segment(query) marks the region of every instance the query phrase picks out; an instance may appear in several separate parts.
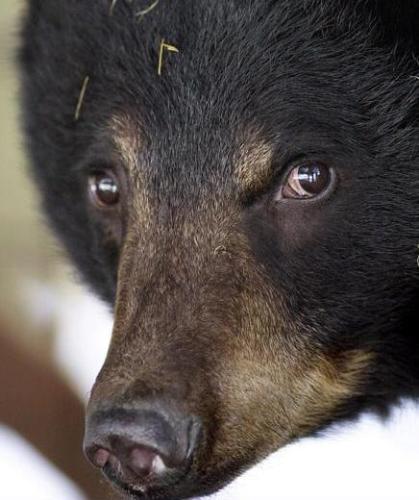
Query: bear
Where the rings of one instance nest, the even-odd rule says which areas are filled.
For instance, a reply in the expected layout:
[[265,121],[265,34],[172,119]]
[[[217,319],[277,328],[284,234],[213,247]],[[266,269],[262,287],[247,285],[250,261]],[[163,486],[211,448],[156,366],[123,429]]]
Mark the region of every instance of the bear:
[[402,397],[419,397],[418,270],[419,218],[419,8],[415,1],[363,0],[170,0],[28,0],[19,53],[23,126],[33,174],[50,224],[86,283],[113,308],[115,323],[108,355],[94,385],[86,411],[85,454],[92,464],[104,474],[122,496],[154,500],[187,499],[211,494],[283,446],[304,436],[314,436],[335,422],[352,420],[368,409],[384,416]]

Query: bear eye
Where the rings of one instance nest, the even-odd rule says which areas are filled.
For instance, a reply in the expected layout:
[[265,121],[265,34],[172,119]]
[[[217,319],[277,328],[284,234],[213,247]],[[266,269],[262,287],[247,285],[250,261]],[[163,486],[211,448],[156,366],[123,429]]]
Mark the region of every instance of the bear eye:
[[309,199],[317,197],[325,192],[333,182],[333,172],[329,167],[320,162],[314,161],[308,161],[292,168],[281,187],[280,191],[276,199]]
[[90,174],[88,183],[89,185],[89,196],[94,205],[99,208],[105,208],[112,207],[118,204],[120,199],[120,191],[119,184],[113,173],[103,170],[105,171],[96,171]]

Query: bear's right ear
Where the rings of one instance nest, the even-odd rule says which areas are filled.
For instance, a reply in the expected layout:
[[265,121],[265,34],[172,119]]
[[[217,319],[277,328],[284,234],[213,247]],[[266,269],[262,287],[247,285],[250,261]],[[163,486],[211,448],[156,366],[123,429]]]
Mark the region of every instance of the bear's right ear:
[[419,52],[419,0],[364,0],[364,5],[377,19],[382,28],[384,37],[387,41],[408,46],[415,52]]

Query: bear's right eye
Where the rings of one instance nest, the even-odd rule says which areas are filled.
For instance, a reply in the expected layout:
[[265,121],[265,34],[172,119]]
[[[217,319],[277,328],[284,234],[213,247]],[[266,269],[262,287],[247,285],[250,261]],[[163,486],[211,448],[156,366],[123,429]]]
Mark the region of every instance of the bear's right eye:
[[118,180],[113,173],[107,170],[95,171],[89,176],[89,198],[96,207],[101,209],[114,207],[120,202],[120,192]]

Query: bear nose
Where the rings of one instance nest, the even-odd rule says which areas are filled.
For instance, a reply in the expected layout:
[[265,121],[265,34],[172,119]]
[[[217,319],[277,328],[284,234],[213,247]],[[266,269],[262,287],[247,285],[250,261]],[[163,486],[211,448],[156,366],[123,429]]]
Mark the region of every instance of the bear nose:
[[159,478],[167,472],[171,473],[184,470],[196,447],[200,430],[200,425],[197,417],[187,417],[161,410],[139,408],[135,409],[117,408],[111,408],[96,411],[87,416],[84,444],[85,454],[91,463],[98,468],[103,469],[107,475],[125,483],[137,483],[150,478]]

